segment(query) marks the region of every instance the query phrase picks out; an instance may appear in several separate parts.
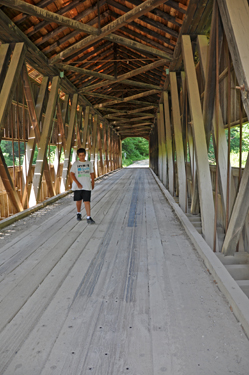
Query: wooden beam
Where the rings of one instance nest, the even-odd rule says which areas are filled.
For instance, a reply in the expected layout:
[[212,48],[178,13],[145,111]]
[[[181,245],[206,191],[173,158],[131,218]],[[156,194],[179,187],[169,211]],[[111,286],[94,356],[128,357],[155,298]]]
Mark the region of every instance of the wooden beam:
[[94,108],[98,108],[100,109],[104,107],[105,106],[107,106],[121,103],[129,102],[131,101],[139,98],[148,96],[153,95],[158,93],[158,90],[152,90],[145,92],[128,97],[127,97],[120,101],[121,100],[115,100],[104,103],[99,104],[94,106]]
[[86,106],[85,111],[84,123],[83,134],[83,138],[82,147],[85,148],[86,146],[86,142],[88,134],[89,115],[89,108],[90,110],[89,106]]
[[32,187],[31,188],[31,192],[29,202],[29,207],[36,205],[39,199],[42,178],[44,167],[44,162],[47,150],[48,142],[50,135],[53,119],[55,112],[55,108],[58,97],[58,90],[60,78],[57,76],[53,78],[47,107],[44,120],[43,129],[40,140],[37,158],[34,174]]
[[91,161],[93,161],[95,176],[95,178],[98,177],[98,170],[97,165],[98,159],[96,156],[97,135],[97,132],[99,124],[98,120],[98,116],[94,116],[93,120],[92,137],[91,157]]
[[14,48],[12,56],[4,82],[2,88],[0,95],[0,104],[1,102],[0,111],[0,134],[3,127],[4,127],[6,118],[10,109],[11,105],[12,98],[16,87],[17,82],[21,72],[22,67],[24,62],[26,50],[24,43],[17,43]]
[[4,80],[7,73],[9,62],[11,54],[11,50],[10,45],[6,43],[7,44],[2,44],[0,47],[0,91],[1,91]]
[[[39,126],[42,114],[42,110],[45,97],[48,85],[48,77],[43,77],[42,83],[40,87],[38,96],[36,105],[35,104],[27,70],[25,65],[23,65],[22,75],[24,92],[25,97],[28,108],[31,123],[31,127],[28,141],[26,145],[26,152],[23,163],[22,169],[25,186],[23,193],[22,201],[25,206],[26,200],[29,201],[30,190],[31,186],[32,178],[32,169],[33,159],[36,143],[37,143],[39,148],[40,136],[40,126]],[[50,194],[50,196],[54,195],[54,191],[50,173],[46,157],[44,169],[48,173],[45,173],[46,180]]]
[[[214,131],[213,134],[213,138],[216,144],[217,127],[218,125],[219,138],[218,151],[219,155],[218,157],[219,163],[219,174],[220,178],[221,192],[222,204],[226,213],[227,182],[227,167],[228,163],[227,160],[228,154],[228,150],[227,139],[223,121],[222,112],[220,105],[219,106],[219,121],[217,125],[216,121],[216,117],[214,112],[213,115],[213,119],[212,119]],[[208,55],[208,40],[206,36],[199,35],[197,39],[199,50],[199,54],[202,67],[203,67],[204,79],[207,84],[207,70],[204,68],[207,67]],[[230,214],[234,203],[232,198],[236,195],[234,180],[233,178],[230,178],[230,184],[229,189],[230,195],[229,204],[229,208]],[[232,170],[230,165],[230,176],[232,176]],[[213,146],[217,147],[216,145]]]
[[107,81],[101,82],[91,86],[87,87],[88,90],[94,90],[94,89],[110,85],[110,84],[120,82],[140,74],[153,69],[159,66],[162,66],[166,64],[168,62],[164,59],[162,59],[157,61],[140,68],[133,70],[127,73],[120,76],[114,81]]
[[[158,29],[163,32],[171,35],[176,38],[178,37],[178,32],[169,27],[159,22],[158,22],[151,18],[145,15],[143,15],[138,18],[143,22],[148,25],[148,24]],[[129,12],[131,8],[129,8],[123,4],[116,2],[112,0],[107,0],[108,4],[109,5],[116,10],[110,12],[111,15],[114,14],[114,18],[120,17],[116,9],[125,13]],[[172,16],[167,13],[163,12],[159,9],[155,10],[151,9],[150,13],[155,14],[159,12],[165,18],[167,18],[167,23],[170,20],[174,21],[171,23],[176,23],[176,17]],[[130,0],[131,3],[136,6],[139,7],[143,2],[135,0]],[[137,22],[130,22],[129,24],[135,28],[139,28],[140,24],[139,26]],[[144,30],[146,28],[143,28],[143,33],[144,31],[147,35],[148,29]],[[165,38],[167,44],[170,44],[170,40]],[[180,23],[177,23],[178,27]]]
[[164,111],[163,104],[159,104],[159,119],[161,124],[161,128],[162,146],[162,181],[165,186],[167,186],[167,160],[166,141],[165,123],[164,118]]
[[[57,63],[56,65],[59,69],[69,71],[73,71],[80,74],[98,78],[102,79],[107,80],[114,83],[119,82],[115,77],[105,74],[96,72],[96,71],[84,69],[78,67],[65,64]],[[162,90],[161,88],[155,85],[145,84],[144,84],[140,82],[136,82],[131,80],[125,80],[121,83],[133,86],[149,88],[153,89]],[[89,90],[88,86],[81,89],[78,91],[87,95],[93,95],[94,97],[94,92],[93,94],[89,92]]]
[[54,22],[57,24],[66,26],[70,28],[82,31],[89,34],[98,35],[99,31],[94,28],[82,23],[49,11],[25,2],[21,0],[11,0],[11,5],[9,0],[0,0],[0,4],[1,4],[26,14],[32,15],[40,19],[46,20],[51,23]]
[[[209,52],[207,56],[207,60],[205,62],[205,78],[206,80],[204,96],[203,113],[203,119],[205,127],[207,146],[209,148],[210,139],[212,127],[214,112],[215,95],[216,75],[215,73],[216,71],[216,20],[218,16],[216,3],[214,0],[213,8],[213,12],[211,28],[209,46]],[[219,40],[222,34],[220,22],[219,23]]]
[[[128,116],[130,117],[133,114],[121,113],[116,113],[118,114],[113,113],[105,116],[104,117],[111,120],[116,120],[121,122],[130,121],[130,120],[135,117],[129,118],[125,117]],[[142,113],[136,112],[138,113],[134,113],[134,115],[142,117],[142,116],[146,116],[153,117],[154,119],[155,115],[154,114],[141,112]]]
[[128,124],[134,122],[143,120],[151,118],[154,118],[155,116],[151,114],[141,117],[137,117],[137,118],[135,117],[131,119],[123,119],[111,122],[110,125],[117,125]]
[[[118,18],[118,19],[102,28],[100,35],[91,35],[76,43],[57,55],[56,57],[51,60],[52,64],[59,60],[61,60],[75,52],[80,49],[86,47],[107,36],[118,29],[137,18],[141,17],[145,13],[165,2],[165,0],[147,0],[138,6],[132,9],[128,12]],[[170,60],[173,58],[170,54],[166,57]],[[19,1],[21,0],[14,0]]]
[[235,202],[225,238],[222,249],[222,253],[225,255],[233,255],[236,251],[236,247],[238,243],[248,214],[249,206],[249,152],[248,154],[247,161],[243,173],[241,180],[239,190]]
[[190,107],[194,135],[198,175],[198,183],[200,200],[202,227],[204,238],[211,248],[213,248],[214,238],[214,206],[213,195],[207,148],[204,125],[203,121],[201,104],[200,100],[199,91],[196,74],[192,48],[190,37],[186,35],[182,35],[182,49],[187,82],[189,103]]
[[[30,38],[39,31],[49,25],[51,23],[48,21],[44,20],[35,25],[31,26],[29,29],[25,30],[25,34]],[[76,1],[72,2],[58,10],[52,13],[57,13],[58,15],[62,15],[68,12],[77,6],[80,2],[80,0],[74,0]],[[51,38],[51,32],[45,35],[44,34],[45,39],[44,43],[46,42],[45,41]],[[67,26],[62,26],[52,30],[55,32],[56,30],[56,35],[58,35],[57,30],[58,28],[60,29],[62,28],[66,30]],[[38,42],[36,39],[35,43],[37,46],[42,44],[40,39],[44,39],[42,37],[38,39]],[[35,5],[40,7],[38,8],[41,8],[40,1],[39,3]],[[51,3],[55,0],[49,0],[50,4]],[[73,20],[78,21],[75,16]],[[53,37],[55,37],[55,34],[53,34],[52,33]],[[49,34],[49,37],[48,38],[48,34]]]
[[179,98],[178,93],[176,73],[174,72],[170,72],[170,85],[171,89],[172,107],[173,118],[174,134],[176,151],[177,165],[178,184],[179,188],[179,204],[184,213],[185,212],[186,200],[186,175],[185,166],[184,151],[182,134],[182,130],[180,112]]
[[17,212],[23,211],[23,207],[21,201],[14,185],[7,166],[0,146],[0,175],[4,186],[10,200]]
[[[51,30],[51,31],[44,35],[40,38],[35,41],[36,46],[39,46],[46,42],[50,39],[54,38],[58,35],[64,32],[67,28],[67,26],[61,26]],[[74,21],[80,21],[84,18],[88,16],[93,12],[97,11],[97,4],[96,4],[86,9],[79,13],[74,17],[73,16]],[[68,11],[71,7],[75,8],[81,1],[82,0],[74,0],[74,1],[70,3],[66,6],[62,8],[56,13],[61,14],[62,14]],[[34,33],[38,31],[42,28],[47,26],[49,23],[40,22],[40,23],[36,25],[33,27],[31,32],[28,32],[27,36],[30,38]],[[101,8],[105,4],[105,0],[101,0],[99,4]],[[88,26],[91,26],[91,23],[89,21]]]
[[169,103],[168,92],[164,90],[163,95],[164,116],[165,125],[166,137],[167,158],[168,174],[167,178],[169,191],[173,197],[174,195],[174,171],[173,152],[172,137],[170,116]]
[[[249,13],[247,1],[238,0],[235,4],[229,0],[219,0],[218,4],[223,25],[232,59],[234,68],[239,85],[241,88],[241,96],[248,119],[249,117],[249,102],[248,98],[249,86],[249,69],[248,65],[249,51],[245,37],[249,31]],[[249,158],[247,158],[247,162],[242,177],[239,190],[237,196],[231,216],[223,246],[222,251],[225,255],[233,255],[236,250],[236,246],[239,240],[246,218],[248,211],[248,207],[249,201],[248,197],[249,165]]]
[[74,94],[73,97],[70,115],[70,119],[69,123],[67,139],[66,144],[65,155],[64,159],[62,176],[61,183],[61,187],[60,191],[61,193],[66,191],[67,187],[69,171],[70,163],[71,147],[73,134],[75,127],[76,114],[77,110],[78,98],[78,94]]
[[244,0],[236,0],[236,4],[233,0],[217,0],[222,21],[233,63],[233,65],[239,85],[241,88],[241,95],[244,107],[249,119],[249,63],[248,65],[249,57],[249,48],[248,48],[246,35],[249,35],[249,12],[248,3]]
[[140,52],[148,54],[157,56],[162,58],[167,59],[170,61],[172,60],[172,56],[160,50],[135,41],[127,38],[125,38],[119,35],[113,34],[109,34],[105,39],[114,43],[117,43],[133,50],[136,50]]
[[[11,20],[0,8],[0,25],[4,30],[8,30],[8,35],[15,41],[23,41],[27,47],[26,59],[33,67],[46,76],[54,76],[60,74],[57,68],[53,66],[49,66],[48,61],[46,57],[34,44]],[[77,90],[75,86],[65,77],[61,82],[61,86],[64,91],[70,94],[74,94]],[[83,96],[80,94],[79,103],[85,106],[88,105],[92,107],[91,103]],[[96,110],[94,111],[102,118],[101,114]]]

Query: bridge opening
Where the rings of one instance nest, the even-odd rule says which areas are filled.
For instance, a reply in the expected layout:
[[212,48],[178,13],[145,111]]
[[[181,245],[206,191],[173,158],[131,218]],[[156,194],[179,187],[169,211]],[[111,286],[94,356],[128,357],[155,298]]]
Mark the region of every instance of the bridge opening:
[[125,167],[137,161],[149,159],[149,141],[142,137],[127,137],[129,138],[125,138],[122,142],[122,166]]

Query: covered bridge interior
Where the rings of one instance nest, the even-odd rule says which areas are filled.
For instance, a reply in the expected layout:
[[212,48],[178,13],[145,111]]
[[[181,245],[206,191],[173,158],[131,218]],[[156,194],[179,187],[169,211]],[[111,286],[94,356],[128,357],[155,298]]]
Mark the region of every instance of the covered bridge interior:
[[[194,294],[199,291],[179,291],[185,281],[176,275],[186,269],[189,286],[200,281],[190,275],[196,261],[192,253],[195,246],[215,281],[226,297],[232,310],[249,337],[249,157],[243,169],[241,159],[243,127],[249,121],[249,42],[249,5],[245,0],[0,0],[0,141],[9,141],[13,150],[18,147],[18,162],[8,167],[4,153],[0,146],[0,229],[5,227],[48,203],[66,196],[71,191],[70,166],[76,159],[77,148],[85,147],[88,160],[93,160],[96,185],[93,196],[93,210],[100,224],[94,230],[73,221],[74,207],[64,207],[60,213],[28,229],[23,224],[23,233],[4,243],[0,252],[2,314],[0,318],[1,352],[3,356],[0,374],[135,374],[210,374],[209,360],[198,351],[199,341],[192,345],[204,368],[200,373],[191,348],[184,354],[187,344],[186,326],[190,325],[191,305],[187,303],[188,293],[196,304]],[[122,140],[128,137],[143,137],[149,141],[149,169],[122,169]],[[243,362],[237,361],[227,354],[231,361],[225,365],[227,358],[217,367],[212,363],[212,373],[230,368],[246,375],[248,340],[233,328],[229,317],[224,328],[231,326],[225,340],[236,338]],[[231,130],[235,126],[240,132],[240,168],[232,168],[230,161]],[[71,302],[61,300],[69,291],[73,269],[78,272]],[[170,248],[170,256],[186,258],[183,265],[172,262],[170,271],[167,252]],[[212,143],[216,159],[210,164],[208,154]],[[202,285],[204,291],[209,276],[204,268]],[[56,147],[55,160],[50,160],[50,147]],[[49,280],[52,270],[57,276],[53,287]],[[40,339],[33,354],[31,349],[37,335]],[[218,292],[210,291],[209,298],[213,300]],[[22,326],[13,337],[15,325]],[[44,336],[39,331],[50,325]],[[200,317],[199,324],[209,330]],[[189,238],[182,231],[178,218]],[[184,304],[189,315],[184,316]],[[177,320],[185,323],[179,328]],[[64,333],[69,341],[63,343]],[[57,305],[63,311],[60,317]],[[168,317],[173,325],[169,329]],[[179,345],[181,335],[186,335]]]

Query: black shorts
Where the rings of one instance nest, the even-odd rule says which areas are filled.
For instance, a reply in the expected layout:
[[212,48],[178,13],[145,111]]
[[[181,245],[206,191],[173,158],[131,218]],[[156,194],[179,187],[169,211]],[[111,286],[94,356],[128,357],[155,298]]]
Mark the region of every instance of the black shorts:
[[75,190],[74,193],[74,201],[79,201],[83,200],[85,202],[90,202],[91,200],[91,191],[87,190]]

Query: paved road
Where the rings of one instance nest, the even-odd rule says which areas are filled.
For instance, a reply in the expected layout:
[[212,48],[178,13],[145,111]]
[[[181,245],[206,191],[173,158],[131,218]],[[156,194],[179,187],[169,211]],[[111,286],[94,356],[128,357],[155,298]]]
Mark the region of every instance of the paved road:
[[149,166],[149,160],[143,160],[141,161],[137,161],[130,165],[131,166],[125,167],[128,168],[148,168]]

